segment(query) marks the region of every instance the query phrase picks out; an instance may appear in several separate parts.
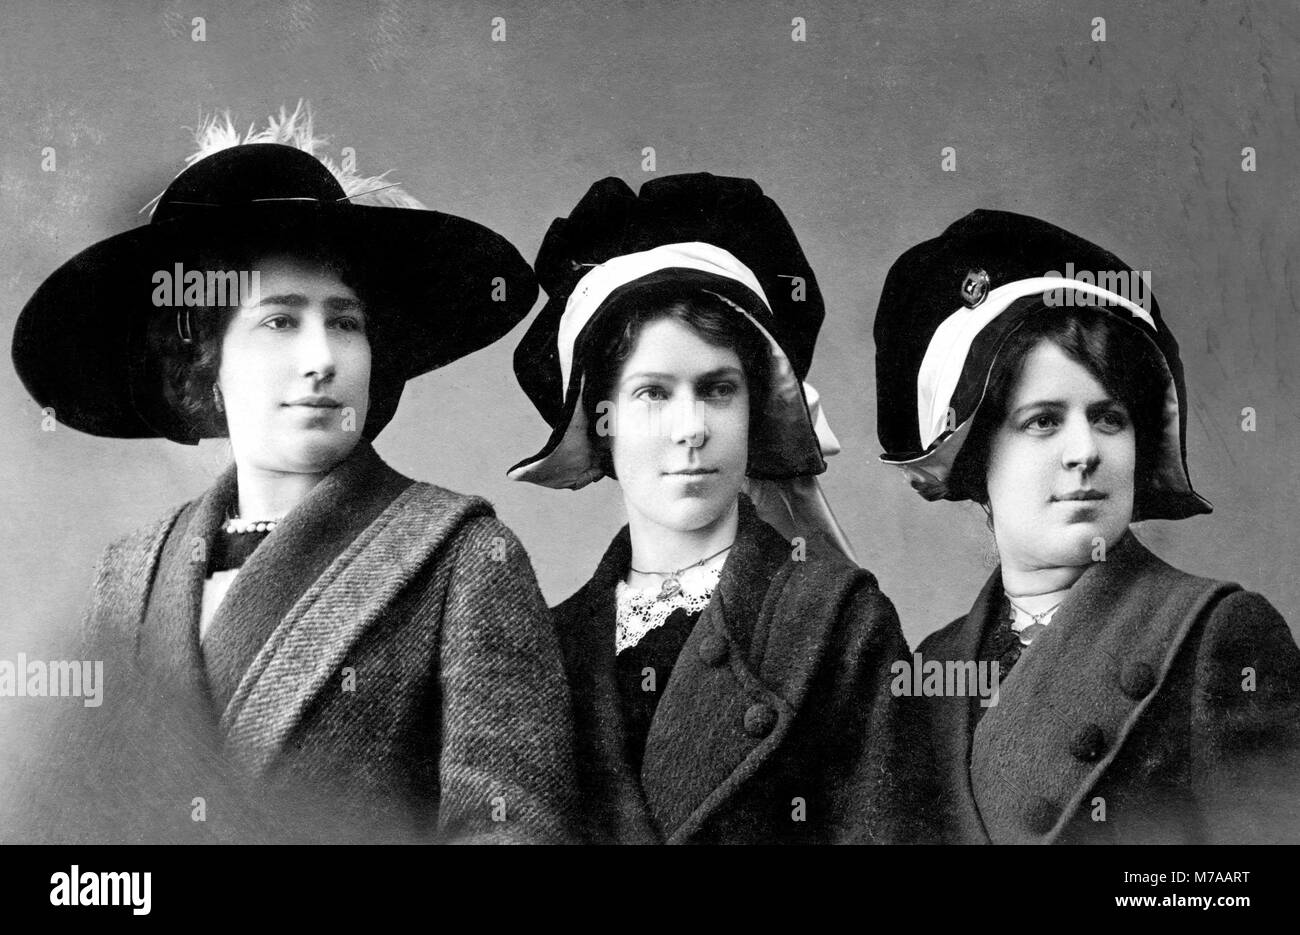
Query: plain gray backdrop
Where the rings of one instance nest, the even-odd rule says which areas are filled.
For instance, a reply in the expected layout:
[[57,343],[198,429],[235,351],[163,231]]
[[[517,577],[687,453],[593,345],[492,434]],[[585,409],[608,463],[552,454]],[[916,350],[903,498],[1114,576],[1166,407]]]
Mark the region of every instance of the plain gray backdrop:
[[[827,317],[810,377],[844,446],[822,482],[859,555],[897,606],[910,644],[967,609],[986,576],[992,541],[975,506],[924,502],[877,459],[871,322],[887,268],[901,252],[977,206],[1031,213],[1082,234],[1152,274],[1153,289],[1182,348],[1190,398],[1188,443],[1192,482],[1216,507],[1211,517],[1141,525],[1139,535],[1168,561],[1191,572],[1233,580],[1266,594],[1296,628],[1300,623],[1297,382],[1300,111],[1300,16],[1294,3],[1089,2],[933,3],[810,2],[714,3],[226,3],[181,0],[154,3],[0,4],[0,79],[4,138],[0,153],[0,316],[7,348],[18,311],[48,273],[90,243],[147,220],[138,211],[181,167],[200,115],[229,108],[242,126],[305,97],[335,157],[351,145],[363,173],[386,171],[429,206],[475,219],[504,233],[531,262],[550,220],[567,213],[595,179],[614,174],[640,187],[643,147],[654,147],[657,174],[697,171],[752,177],[784,208],[827,296]],[[42,432],[40,412],[8,365],[0,369],[4,543],[0,572],[0,650],[33,650],[77,623],[96,555],[106,543],[206,489],[229,455],[223,446],[98,439],[64,428]],[[586,580],[623,517],[613,481],[572,493],[509,483],[506,467],[539,449],[548,432],[514,381],[510,359],[523,325],[494,347],[413,382],[376,448],[404,474],[489,498],[527,546],[546,596],[554,604]],[[957,171],[941,172],[941,150],[955,147]],[[505,17],[506,42],[491,42],[493,16]],[[55,147],[57,171],[41,171],[43,148]],[[1243,172],[1243,147],[1254,147],[1258,170]],[[1243,408],[1255,409],[1257,431],[1242,431]],[[207,41],[192,41],[193,18],[202,16]],[[796,16],[806,23],[806,42],[791,40]],[[1094,41],[1094,17],[1105,18],[1106,41]]]

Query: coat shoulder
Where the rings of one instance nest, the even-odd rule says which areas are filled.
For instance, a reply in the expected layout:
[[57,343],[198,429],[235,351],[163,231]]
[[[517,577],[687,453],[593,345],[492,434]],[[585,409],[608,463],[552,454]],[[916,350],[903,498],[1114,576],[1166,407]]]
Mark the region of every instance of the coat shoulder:
[[[1225,594],[1209,606],[1204,614],[1198,647],[1198,666],[1203,673],[1222,672],[1230,688],[1236,689],[1246,668],[1256,673],[1267,672],[1274,677],[1270,689],[1284,683],[1289,694],[1300,695],[1300,650],[1289,626],[1278,610],[1262,594],[1238,589]],[[1225,694],[1236,698],[1241,692],[1234,690]]]
[[96,567],[94,587],[97,593],[117,579],[134,579],[150,573],[167,536],[182,514],[198,501],[189,501],[171,509],[165,516],[141,526],[111,541],[102,551]]
[[134,623],[142,617],[146,598],[152,583],[164,542],[178,519],[195,501],[191,501],[174,508],[166,515],[115,539],[103,549],[95,565],[89,597],[81,621],[82,639],[93,641],[112,632],[130,634]]
[[[883,647],[890,657],[902,653],[906,648],[894,603],[881,591],[875,574],[851,561],[827,541],[810,547],[806,554],[790,548],[788,543],[768,537],[765,546],[773,573],[755,579],[751,584],[757,590],[767,589],[767,597],[760,602],[770,609],[775,619],[800,622],[799,631],[822,630],[824,639],[839,646]],[[775,554],[774,549],[782,549],[784,556]]]
[[962,638],[965,629],[969,624],[967,615],[962,615],[924,638],[917,648],[917,652],[924,657],[929,658],[943,659],[952,655],[958,645],[965,642]]
[[479,495],[466,494],[423,481],[413,481],[406,492],[403,505],[403,509],[413,509],[432,514],[449,514],[464,518],[476,516],[486,516],[496,519],[495,509],[489,500]]
[[163,516],[120,536],[109,543],[104,550],[106,554],[129,555],[145,551],[165,537],[182,513],[195,504],[197,500],[192,500],[174,507]]

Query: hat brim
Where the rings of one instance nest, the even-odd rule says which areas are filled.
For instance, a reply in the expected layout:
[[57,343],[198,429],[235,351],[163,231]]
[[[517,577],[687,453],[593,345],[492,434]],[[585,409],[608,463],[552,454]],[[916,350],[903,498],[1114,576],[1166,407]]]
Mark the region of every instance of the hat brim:
[[436,211],[337,203],[291,201],[190,209],[182,217],[142,226],[99,242],[66,262],[45,280],[18,316],[13,339],[13,363],[25,387],[40,406],[50,408],[59,422],[94,435],[121,438],[165,437],[192,444],[202,436],[166,399],[147,354],[144,336],[162,318],[175,319],[176,308],[153,304],[155,273],[238,244],[250,236],[292,253],[296,245],[328,240],[329,250],[383,297],[369,312],[386,338],[372,365],[372,403],[364,434],[371,439],[391,417],[404,382],[480,349],[501,338],[526,316],[538,295],[532,270],[508,240],[478,223]]
[[589,437],[587,419],[580,403],[589,362],[585,346],[598,323],[626,308],[629,303],[668,298],[684,292],[705,291],[715,294],[753,325],[767,341],[771,353],[772,369],[766,410],[761,421],[766,430],[750,437],[748,477],[773,480],[821,474],[826,468],[802,386],[785,351],[771,330],[776,327],[771,313],[756,294],[738,282],[697,270],[671,267],[626,284],[611,294],[576,337],[563,405],[544,448],[508,470],[508,478],[558,489],[580,489],[605,475]]

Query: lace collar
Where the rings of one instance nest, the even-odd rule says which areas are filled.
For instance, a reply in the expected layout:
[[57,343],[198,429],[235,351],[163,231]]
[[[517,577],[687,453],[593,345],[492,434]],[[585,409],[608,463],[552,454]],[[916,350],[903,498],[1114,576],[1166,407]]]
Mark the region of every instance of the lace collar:
[[680,578],[681,590],[669,598],[660,598],[660,584],[656,583],[644,589],[633,588],[621,580],[616,585],[617,620],[615,634],[616,654],[636,645],[650,632],[663,625],[673,612],[681,608],[692,614],[701,612],[707,605],[719,581],[724,562],[720,556],[718,561],[686,571]]

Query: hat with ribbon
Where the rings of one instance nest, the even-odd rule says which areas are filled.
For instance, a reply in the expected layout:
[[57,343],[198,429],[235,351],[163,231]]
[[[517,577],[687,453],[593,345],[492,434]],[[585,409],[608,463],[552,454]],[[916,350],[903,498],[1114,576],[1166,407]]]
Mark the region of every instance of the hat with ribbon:
[[841,450],[821,410],[816,391],[804,384],[825,310],[816,279],[784,214],[754,181],[700,173],[665,176],[644,183],[638,195],[616,177],[596,182],[567,217],[554,220],[545,237],[535,267],[548,300],[515,351],[514,367],[521,386],[553,430],[542,450],[509,469],[510,478],[554,488],[579,489],[606,474],[600,457],[591,442],[581,399],[589,368],[587,345],[599,323],[638,304],[696,291],[710,294],[755,329],[770,347],[770,392],[749,444],[748,489],[764,519],[789,536],[812,530],[823,532],[847,555],[852,550],[830,511],[815,477],[826,469],[824,457]]
[[1133,270],[1110,252],[1070,232],[1035,218],[1003,211],[977,210],[957,221],[936,238],[912,247],[893,264],[886,278],[875,320],[878,437],[885,452],[880,459],[901,469],[913,487],[927,499],[963,499],[948,486],[950,473],[984,400],[989,379],[1004,342],[1027,320],[1062,307],[1087,306],[1115,316],[1133,340],[1147,342],[1160,362],[1163,408],[1152,473],[1135,479],[1142,489],[1134,519],[1177,519],[1212,511],[1211,505],[1192,490],[1186,463],[1186,393],[1177,342],[1164,322],[1147,273]]
[[[219,433],[186,417],[167,376],[164,358],[184,353],[184,345],[194,340],[191,315],[211,313],[212,278],[224,286],[233,270],[211,270],[214,260],[250,263],[262,253],[301,253],[340,262],[364,294],[372,351],[370,408],[361,434],[371,440],[392,418],[405,381],[487,346],[504,335],[527,315],[538,293],[530,266],[504,237],[472,221],[428,209],[382,177],[362,177],[315,153],[325,141],[313,135],[311,114],[300,105],[290,115],[283,111],[264,129],[241,136],[227,118],[206,120],[195,134],[199,149],[158,198],[148,223],[88,247],[52,273],[20,311],[11,348],[17,372],[33,398],[64,424],[94,435],[122,438],[163,437],[190,444]],[[189,290],[159,286],[171,278],[196,276],[208,279],[203,301],[189,301]]]

